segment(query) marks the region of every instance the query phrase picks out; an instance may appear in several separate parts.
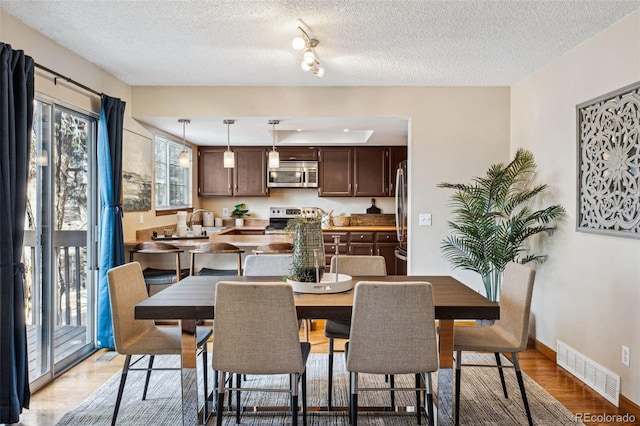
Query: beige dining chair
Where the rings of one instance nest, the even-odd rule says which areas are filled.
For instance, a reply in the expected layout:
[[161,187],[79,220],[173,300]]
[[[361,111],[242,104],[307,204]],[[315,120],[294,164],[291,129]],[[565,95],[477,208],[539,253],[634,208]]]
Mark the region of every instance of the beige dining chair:
[[181,268],[181,261],[180,257],[184,250],[172,244],[161,242],[140,242],[130,249],[130,257],[129,261],[133,263],[136,254],[142,254],[159,258],[171,255],[175,257],[175,268],[171,269],[167,269],[147,267],[143,271],[144,279],[148,293],[151,294],[151,286],[169,285],[177,282],[189,275],[189,270]]
[[196,275],[196,256],[199,255],[219,256],[228,255],[237,255],[237,269],[235,270],[211,268],[204,267],[199,270],[197,275],[242,275],[242,255],[244,251],[232,244],[222,242],[218,243],[211,243],[211,242],[199,244],[195,249],[190,250],[190,267],[189,271],[190,275]]
[[[300,384],[302,389],[303,422],[306,426],[307,403],[306,398],[306,363],[312,345],[299,341],[296,309],[291,285],[280,282],[229,282],[221,281],[216,284],[215,315],[215,336],[213,346],[214,357],[212,363],[214,370],[218,371],[217,425],[222,426],[224,391],[236,391],[236,422],[240,424],[240,391],[264,391],[266,390],[239,386],[240,380],[236,380],[238,388],[226,387],[225,374],[248,375],[289,375],[289,389],[276,388],[268,391],[289,392],[293,426],[297,426]],[[270,327],[263,327],[267,322]]]
[[[514,368],[517,378],[529,425],[533,425],[521,371],[518,360],[518,353],[525,350],[527,344],[531,301],[535,276],[535,269],[515,262],[509,262],[505,268],[499,302],[500,306],[500,319],[490,326],[454,326],[454,350],[456,354],[455,397],[455,425],[459,424],[460,389],[461,377],[461,366],[494,367],[498,369],[505,398],[509,398],[502,369],[507,368]],[[494,352],[497,365],[490,365],[462,364],[462,352]],[[500,355],[510,353],[512,365],[502,365]]]
[[[147,299],[148,295],[141,267],[137,261],[110,269],[107,273],[109,293],[113,325],[115,348],[119,354],[126,355],[122,372],[111,424],[115,425],[128,373],[133,370],[147,371],[142,397],[143,401],[146,397],[155,355],[181,355],[181,349],[182,329],[176,326],[165,326],[159,327],[151,320],[136,320],[134,316],[134,309],[135,305]],[[212,329],[208,327],[196,327],[196,333],[197,347],[201,350],[203,365],[204,389],[204,400],[206,401],[208,390],[207,340],[212,336]],[[134,368],[134,366],[148,355],[149,357],[148,367],[144,368]],[[143,355],[132,362],[131,358],[135,355]]]
[[263,255],[251,254],[244,257],[244,276],[266,276],[283,277],[290,273],[293,256],[292,254],[277,254]]
[[[338,267],[338,273],[353,276],[363,276],[370,277],[387,275],[386,264],[385,258],[381,256],[351,255],[335,255],[331,257],[330,268],[330,272],[335,273]],[[349,339],[351,321],[347,320],[343,321],[339,320],[325,320],[324,336],[328,338],[328,399],[327,406],[329,410],[332,410],[333,380],[334,344],[334,339]]]
[[350,397],[349,412],[352,426],[357,426],[358,394],[363,391],[388,391],[388,388],[372,388],[360,389],[358,382],[359,373],[387,375],[410,374],[415,375],[415,388],[395,387],[393,392],[404,391],[416,391],[416,407],[417,423],[421,424],[422,413],[421,402],[421,392],[426,391],[425,403],[429,424],[434,425],[431,373],[438,370],[438,354],[435,324],[435,317],[431,284],[424,282],[406,282],[398,283],[362,281],[355,285],[350,338],[346,346],[347,369],[350,373]]

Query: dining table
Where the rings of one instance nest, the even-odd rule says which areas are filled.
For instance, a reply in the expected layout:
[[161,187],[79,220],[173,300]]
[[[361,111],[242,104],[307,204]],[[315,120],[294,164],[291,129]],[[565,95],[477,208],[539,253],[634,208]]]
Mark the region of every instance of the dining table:
[[[215,284],[220,281],[259,282],[284,282],[283,277],[237,276],[190,276],[137,304],[134,309],[135,319],[157,320],[178,320],[182,327],[181,362],[182,412],[183,425],[194,425],[207,423],[207,400],[201,410],[198,402],[198,392],[196,368],[196,337],[193,331],[197,321],[215,319]],[[382,281],[392,283],[412,281],[425,281],[432,284],[434,308],[439,330],[439,361],[437,399],[437,424],[441,426],[453,424],[453,408],[454,320],[494,320],[499,318],[499,306],[451,276],[411,275],[389,275],[378,277],[352,277],[353,286],[360,281]],[[294,293],[298,319],[317,319],[350,320],[354,296],[354,290],[338,293]]]

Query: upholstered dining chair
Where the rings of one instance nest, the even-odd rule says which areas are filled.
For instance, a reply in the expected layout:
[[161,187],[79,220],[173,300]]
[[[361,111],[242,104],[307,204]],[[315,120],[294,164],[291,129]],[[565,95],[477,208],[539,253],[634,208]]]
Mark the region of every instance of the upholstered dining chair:
[[255,254],[280,254],[293,253],[293,244],[288,242],[275,242],[277,243],[272,243],[264,245],[258,247],[252,251]]
[[430,426],[434,424],[431,373],[438,370],[438,354],[433,301],[431,284],[424,282],[411,282],[395,283],[368,281],[361,281],[355,285],[350,339],[346,346],[347,369],[350,373],[350,419],[353,426],[357,425],[358,396],[360,392],[373,390],[388,391],[388,388],[373,388],[359,389],[358,374],[363,373],[387,375],[415,374],[415,388],[395,387],[393,392],[404,391],[416,391],[416,405],[417,423],[421,424],[422,413],[420,392],[427,391],[425,402]]
[[219,243],[204,243],[200,244],[194,249],[190,250],[190,267],[189,271],[190,275],[195,275],[196,271],[196,255],[237,255],[237,270],[209,268],[204,267],[199,270],[197,275],[242,275],[242,254],[244,251],[234,245],[227,243],[221,242]]
[[[264,389],[240,388],[240,380],[236,380],[238,388],[226,387],[225,374],[276,375],[289,374],[289,389],[271,389],[271,391],[289,392],[293,425],[297,425],[298,413],[298,388],[302,385],[303,424],[306,424],[306,363],[310,350],[310,343],[299,341],[296,311],[292,287],[288,284],[280,282],[267,283],[263,282],[228,282],[222,281],[216,284],[215,317],[215,336],[213,346],[213,369],[218,371],[218,381],[217,424],[222,426],[224,391],[236,391],[236,422],[240,423],[240,391],[264,391]],[[267,322],[270,327],[262,327]]]
[[266,255],[248,254],[244,260],[244,276],[267,276],[282,277],[289,274],[290,272],[293,256],[292,254],[274,254]]
[[[335,255],[331,257],[330,270],[331,273],[335,273],[337,268],[338,273],[354,276],[365,276],[369,277],[378,276],[387,276],[385,257],[380,256],[352,255]],[[334,344],[334,339],[349,339],[351,322],[348,320],[343,321],[339,320],[327,320],[325,323],[324,334],[328,339],[328,400],[327,405],[329,410],[332,410],[333,378]]]
[[[180,355],[182,332],[181,328],[176,326],[165,326],[159,327],[151,320],[136,320],[134,316],[134,306],[149,297],[148,296],[141,267],[138,262],[133,262],[110,269],[107,274],[113,325],[113,329],[116,351],[120,354],[126,355],[122,372],[111,424],[115,425],[128,373],[132,370],[147,371],[142,397],[143,401],[146,397],[155,355]],[[204,387],[204,402],[208,393],[207,380],[208,372],[207,351],[207,341],[212,335],[212,329],[208,327],[196,327],[197,346],[201,351],[203,363]],[[135,365],[149,355],[148,367],[144,368],[134,368]],[[131,361],[133,355],[143,355],[132,362]]]
[[166,256],[171,255],[175,256],[175,269],[165,269],[148,267],[143,270],[144,279],[148,293],[151,294],[151,286],[156,285],[169,285],[177,282],[189,275],[188,269],[182,269],[180,257],[184,250],[172,244],[161,242],[141,242],[130,249],[130,262],[133,262],[135,254],[142,254],[156,256]]
[[[455,399],[455,424],[459,424],[461,366],[497,367],[498,369],[505,398],[508,398],[503,369],[508,368],[514,368],[517,378],[529,426],[533,424],[518,358],[518,353],[524,351],[527,345],[531,299],[535,277],[535,269],[515,262],[509,262],[505,268],[499,302],[500,306],[500,319],[490,326],[454,326],[454,350],[456,354]],[[482,352],[494,352],[497,365],[462,364],[462,353],[467,351]],[[500,355],[511,353],[511,366],[502,365]]]

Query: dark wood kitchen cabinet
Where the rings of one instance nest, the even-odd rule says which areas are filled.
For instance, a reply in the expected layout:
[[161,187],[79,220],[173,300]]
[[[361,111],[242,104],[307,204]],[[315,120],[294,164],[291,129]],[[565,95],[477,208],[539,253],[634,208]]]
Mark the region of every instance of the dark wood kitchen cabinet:
[[348,148],[322,147],[318,148],[319,156],[319,185],[318,190],[319,196],[344,197],[382,197],[395,195],[395,172],[401,160],[407,159],[407,147],[384,147],[362,147]]
[[278,147],[277,150],[279,153],[279,157],[281,161],[313,161],[317,160],[318,156],[318,150],[314,147]]
[[319,177],[318,192],[319,196],[345,197],[353,195],[352,183],[353,177],[353,148],[320,147],[318,150],[319,160],[318,158]]
[[389,187],[388,196],[395,196],[395,189],[396,172],[399,166],[402,161],[407,160],[407,146],[398,146],[394,147],[389,147],[389,182],[388,189]]
[[364,255],[368,256],[375,255],[384,256],[388,275],[392,275],[396,274],[396,266],[395,249],[398,244],[397,237],[395,232],[364,232],[354,231],[350,232],[336,231],[323,231],[326,261],[326,265],[328,266],[336,248],[333,236],[340,235],[339,252],[342,255]]
[[354,149],[354,189],[353,196],[360,197],[383,196],[388,196],[389,176],[389,149],[385,147],[359,147]]
[[198,196],[203,197],[228,196],[268,196],[266,181],[266,147],[244,147],[234,148],[235,158],[235,168],[223,168],[223,157],[226,147],[200,147],[198,151]]
[[226,148],[220,147],[199,147],[198,152],[198,196],[202,197],[225,196],[233,196],[232,177],[232,169],[223,168],[223,156]]

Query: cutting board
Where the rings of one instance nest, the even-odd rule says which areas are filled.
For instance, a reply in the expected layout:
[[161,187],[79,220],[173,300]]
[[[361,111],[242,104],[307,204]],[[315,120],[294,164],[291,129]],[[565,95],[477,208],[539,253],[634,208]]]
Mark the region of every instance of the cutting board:
[[351,213],[351,226],[395,226],[395,214],[361,214]]
[[375,199],[372,198],[371,201],[371,205],[370,207],[366,209],[366,213],[369,214],[380,214],[381,212],[380,208],[378,208],[375,204]]

